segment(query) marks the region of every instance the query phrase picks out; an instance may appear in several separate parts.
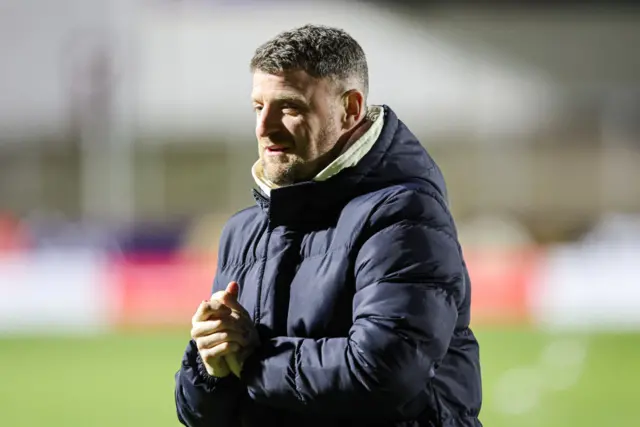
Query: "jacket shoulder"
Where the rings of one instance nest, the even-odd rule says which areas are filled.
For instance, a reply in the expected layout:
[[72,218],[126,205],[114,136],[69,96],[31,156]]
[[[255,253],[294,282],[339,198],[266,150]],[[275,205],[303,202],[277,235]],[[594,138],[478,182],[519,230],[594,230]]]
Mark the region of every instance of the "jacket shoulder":
[[259,221],[262,214],[261,209],[257,206],[251,206],[237,212],[230,217],[225,224],[222,231],[227,230],[231,231],[235,229],[242,228],[248,224],[255,221]]
[[456,227],[445,198],[436,186],[423,182],[418,183],[404,183],[390,186],[367,195],[369,212],[368,227],[374,232],[401,222],[419,223],[442,231],[457,240]]
[[232,215],[223,226],[219,243],[218,256],[220,260],[225,260],[235,251],[240,249],[247,245],[247,242],[259,235],[262,225],[266,218],[260,208],[255,206],[244,209]]
[[427,220],[452,221],[450,211],[445,197],[436,185],[426,182],[408,182],[389,186],[359,197],[354,202],[359,205],[364,204],[368,205],[372,220],[388,217],[392,219],[403,220],[412,220],[416,221]]

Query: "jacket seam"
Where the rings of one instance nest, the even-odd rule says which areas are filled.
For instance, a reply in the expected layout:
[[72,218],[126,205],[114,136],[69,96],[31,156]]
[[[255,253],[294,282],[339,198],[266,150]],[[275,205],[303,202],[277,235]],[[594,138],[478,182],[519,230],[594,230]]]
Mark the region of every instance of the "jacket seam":
[[302,391],[299,384],[300,378],[299,371],[300,373],[299,365],[301,358],[300,354],[302,349],[302,339],[297,343],[293,359],[294,381],[296,398],[301,402],[306,403],[306,402],[303,396]]
[[427,222],[423,221],[415,220],[407,220],[398,221],[385,227],[373,234],[370,238],[371,238],[380,233],[396,228],[408,228],[413,226],[417,226],[424,227],[430,230],[435,231],[442,234],[448,238],[452,241],[457,244],[457,242],[455,238],[452,234],[445,231],[445,227],[441,227],[432,225]]
[[271,230],[267,227],[267,234],[265,242],[265,247],[264,251],[265,255],[262,259],[265,261],[261,263],[261,270],[259,276],[256,299],[256,304],[254,310],[254,324],[260,323],[261,310],[262,302],[262,295],[264,276],[266,268],[266,263],[269,245],[270,240],[271,236]]
[[[306,256],[302,255],[301,261],[315,258],[325,256],[332,253],[350,250],[354,245],[350,243],[334,247],[330,247],[326,252],[316,253]],[[269,257],[260,257],[240,263],[222,263],[219,265],[220,269],[235,268],[242,268],[249,267],[257,263],[262,261],[266,261]]]

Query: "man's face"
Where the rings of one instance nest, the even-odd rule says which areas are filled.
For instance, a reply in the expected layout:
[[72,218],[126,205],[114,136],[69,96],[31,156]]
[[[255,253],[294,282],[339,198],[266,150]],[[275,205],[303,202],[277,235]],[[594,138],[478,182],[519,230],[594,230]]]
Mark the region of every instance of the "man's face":
[[304,71],[295,71],[274,75],[256,71],[253,76],[252,98],[256,116],[256,135],[259,145],[260,158],[266,178],[280,186],[311,179],[337,156],[334,149],[338,140],[342,136],[341,109],[341,98],[335,87],[329,80],[313,78]]

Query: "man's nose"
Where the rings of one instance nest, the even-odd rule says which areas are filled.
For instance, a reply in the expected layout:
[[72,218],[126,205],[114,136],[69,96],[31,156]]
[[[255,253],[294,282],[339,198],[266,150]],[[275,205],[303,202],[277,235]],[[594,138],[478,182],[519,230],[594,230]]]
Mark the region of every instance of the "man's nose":
[[259,137],[266,137],[270,135],[279,129],[280,120],[277,115],[277,112],[265,106],[257,115],[256,130],[256,135]]

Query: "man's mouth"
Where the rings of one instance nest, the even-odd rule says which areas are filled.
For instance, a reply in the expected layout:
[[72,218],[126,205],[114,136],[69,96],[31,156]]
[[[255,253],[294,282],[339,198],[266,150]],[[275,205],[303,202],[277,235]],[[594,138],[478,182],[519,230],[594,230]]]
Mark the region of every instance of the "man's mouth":
[[274,155],[283,153],[289,150],[289,147],[282,145],[273,145],[265,147],[265,153],[268,154],[272,154]]

